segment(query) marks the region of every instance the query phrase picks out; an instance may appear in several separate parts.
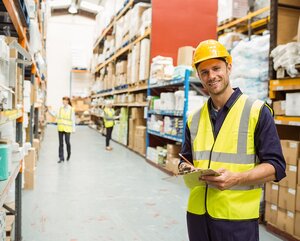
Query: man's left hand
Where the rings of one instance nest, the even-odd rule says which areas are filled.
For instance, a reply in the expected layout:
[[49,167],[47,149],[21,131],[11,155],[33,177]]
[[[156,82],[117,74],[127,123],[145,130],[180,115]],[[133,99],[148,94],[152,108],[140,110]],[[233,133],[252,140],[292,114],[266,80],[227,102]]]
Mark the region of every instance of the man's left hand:
[[203,181],[204,181],[208,184],[214,186],[220,190],[225,190],[230,188],[236,185],[238,185],[239,181],[239,173],[234,173],[222,168],[222,169],[217,170],[218,173],[220,173],[220,176],[202,176],[200,180]]

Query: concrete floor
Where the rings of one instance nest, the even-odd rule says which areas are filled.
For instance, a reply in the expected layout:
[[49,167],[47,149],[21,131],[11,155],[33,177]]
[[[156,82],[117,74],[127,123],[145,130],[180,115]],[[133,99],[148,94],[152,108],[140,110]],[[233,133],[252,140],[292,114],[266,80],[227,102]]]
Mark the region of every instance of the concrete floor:
[[[101,135],[87,127],[78,127],[76,133],[71,136],[72,150],[72,156],[70,161],[58,165],[58,138],[55,126],[48,126],[40,154],[36,176],[36,188],[32,191],[23,191],[23,241],[144,241],[165,240],[188,241],[185,220],[185,208],[188,195],[188,190],[183,186],[163,180],[167,175],[145,162],[143,158],[115,143],[111,143],[114,149],[111,153],[104,150],[105,140]],[[278,241],[282,240],[268,233],[260,227],[261,241]]]

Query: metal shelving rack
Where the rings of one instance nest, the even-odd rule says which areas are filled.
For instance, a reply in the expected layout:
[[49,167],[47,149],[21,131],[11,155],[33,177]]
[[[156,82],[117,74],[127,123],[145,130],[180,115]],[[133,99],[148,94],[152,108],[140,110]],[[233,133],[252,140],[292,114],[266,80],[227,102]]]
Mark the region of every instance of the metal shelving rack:
[[[12,169],[10,175],[8,179],[0,182],[0,206],[6,208],[10,214],[15,216],[15,241],[22,241],[22,165],[23,157],[19,157],[12,155]],[[29,44],[26,33],[27,29],[23,25],[19,13],[20,12],[19,5],[16,5],[15,1],[9,0],[2,0],[6,10],[18,35],[18,41],[21,47],[25,50],[29,50]],[[12,110],[0,112],[0,126],[10,121],[16,121],[16,142],[18,142],[20,146],[22,146],[23,140],[23,111],[15,109]],[[30,80],[33,84],[35,80],[39,85],[42,80],[37,65],[32,55],[31,58],[32,64],[31,67],[31,73]],[[15,182],[15,206],[14,210],[4,204],[7,197],[8,193],[14,182]],[[32,141],[33,135],[33,120],[34,119],[30,118],[30,141]],[[23,75],[25,75],[25,69],[23,64],[19,64],[23,71]],[[36,5],[39,6],[39,0],[35,0]],[[32,106],[31,111],[33,115],[34,106]]]
[[[106,58],[104,62],[97,65],[95,69],[95,76],[101,70],[106,67],[111,63],[115,63],[119,59],[121,59],[132,50],[133,46],[141,41],[146,38],[151,38],[151,26],[145,30],[144,35],[137,36],[115,51],[110,57]],[[141,81],[133,84],[128,84],[114,87],[110,89],[102,90],[95,94],[91,96],[91,99],[100,98],[100,97],[104,98],[111,97],[115,95],[124,94],[131,94],[137,92],[143,92],[145,93],[148,87],[145,81]],[[115,26],[117,21],[129,11],[134,5],[138,1],[129,0],[125,2],[123,7],[113,18],[108,26],[104,29],[102,33],[96,41],[94,45],[94,52],[102,45],[104,41],[106,36],[112,32]],[[132,107],[145,107],[148,105],[146,102],[140,103],[132,102],[134,103],[114,103],[113,106],[119,108],[124,107],[128,109]],[[91,114],[92,118],[98,121],[103,118],[101,115]],[[127,140],[129,133],[128,129]],[[118,143],[123,144],[124,143]]]
[[[173,110],[175,111],[165,110],[148,110],[148,119],[152,114],[162,116],[170,116],[179,117],[183,119],[183,128],[181,136],[176,136],[152,130],[147,127],[147,134],[146,145],[147,149],[154,144],[162,143],[164,144],[177,142],[181,143],[184,141],[185,133],[185,124],[187,121],[188,115],[187,117],[189,98],[189,93],[190,87],[198,87],[194,84],[200,84],[200,80],[196,78],[191,76],[191,72],[188,70],[186,70],[184,78],[173,79],[169,81],[162,81],[157,84],[153,85],[148,84],[148,89],[147,93],[149,97],[157,89],[161,90],[165,90],[168,88],[175,88],[184,87],[184,106],[183,111],[179,111]],[[170,172],[163,167],[155,163],[151,160],[147,159],[148,162],[162,170],[170,174]],[[195,85],[190,85],[193,84]]]
[[[251,12],[246,16],[228,23],[221,26],[217,27],[217,32],[219,35],[223,34],[224,30],[230,28],[235,28],[236,32],[248,33],[249,37],[252,33],[257,34],[261,33],[261,30],[257,31],[256,29],[264,26],[270,30],[270,52],[277,46],[279,19],[279,9],[281,8],[298,10],[300,16],[300,4],[294,7],[293,2],[295,5],[297,1],[291,1],[271,0],[271,6],[259,10],[255,12]],[[286,92],[291,91],[300,90],[300,78],[290,78],[276,79],[276,73],[273,68],[273,62],[270,58],[269,65],[269,98],[273,100],[282,100]],[[274,116],[280,138],[285,139],[289,139],[291,135],[299,139],[300,133],[300,117],[280,116]],[[300,241],[296,237],[289,234],[268,223],[266,229],[285,238],[290,241]],[[253,22],[252,18],[270,9],[270,16],[266,18]],[[239,26],[238,24],[248,21],[248,26]],[[285,137],[288,133],[289,138]]]

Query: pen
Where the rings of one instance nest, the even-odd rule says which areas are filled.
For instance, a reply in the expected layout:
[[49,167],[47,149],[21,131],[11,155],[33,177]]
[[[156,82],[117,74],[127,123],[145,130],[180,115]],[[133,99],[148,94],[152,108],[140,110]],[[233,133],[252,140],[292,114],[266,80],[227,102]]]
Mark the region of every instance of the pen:
[[179,152],[179,156],[186,162],[192,166],[194,165],[189,161],[180,153]]

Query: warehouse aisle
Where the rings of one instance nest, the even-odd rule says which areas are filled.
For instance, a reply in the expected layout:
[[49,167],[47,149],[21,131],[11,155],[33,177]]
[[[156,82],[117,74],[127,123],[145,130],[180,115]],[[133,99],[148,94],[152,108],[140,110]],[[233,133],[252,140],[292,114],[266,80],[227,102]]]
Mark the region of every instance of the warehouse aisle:
[[[185,208],[188,192],[184,187],[162,180],[167,175],[147,164],[142,158],[118,144],[112,143],[115,151],[111,152],[104,151],[105,139],[95,131],[85,127],[78,127],[76,132],[71,138],[73,151],[70,163],[57,164],[57,134],[55,126],[48,126],[40,155],[40,160],[37,167],[36,186],[33,191],[23,191],[23,231],[24,241],[103,241],[107,240],[120,241],[130,241],[137,240],[142,241],[165,240],[187,241],[187,234],[185,220]],[[265,232],[262,227],[261,232],[261,241],[274,241],[281,240]]]

